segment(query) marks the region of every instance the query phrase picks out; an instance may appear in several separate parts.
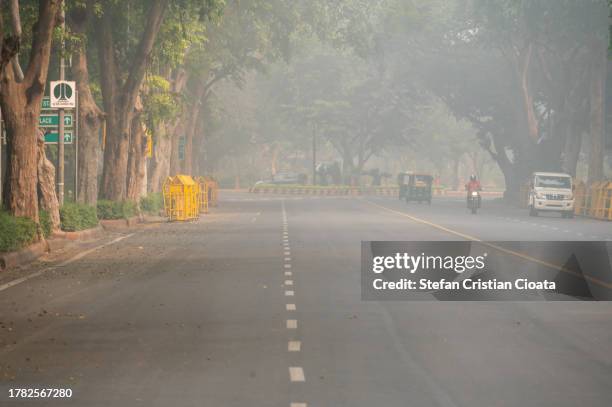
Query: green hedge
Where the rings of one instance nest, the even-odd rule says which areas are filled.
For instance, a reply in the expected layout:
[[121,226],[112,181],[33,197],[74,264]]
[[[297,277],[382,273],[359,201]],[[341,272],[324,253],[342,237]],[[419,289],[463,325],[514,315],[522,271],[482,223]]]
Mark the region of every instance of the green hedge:
[[164,206],[163,197],[162,193],[153,193],[141,198],[140,203],[140,209],[144,212],[151,214],[158,215],[160,211]]
[[130,201],[119,201],[99,200],[97,204],[97,214],[99,219],[127,219],[131,217],[136,215],[137,211],[137,207],[135,203]]
[[65,203],[60,210],[61,229],[65,231],[78,231],[92,228],[98,225],[98,219],[96,209],[95,207],[83,204],[75,203]]
[[23,217],[15,217],[1,210],[0,215],[0,252],[5,252],[17,250],[35,241],[37,237],[37,226],[35,222],[30,219]]

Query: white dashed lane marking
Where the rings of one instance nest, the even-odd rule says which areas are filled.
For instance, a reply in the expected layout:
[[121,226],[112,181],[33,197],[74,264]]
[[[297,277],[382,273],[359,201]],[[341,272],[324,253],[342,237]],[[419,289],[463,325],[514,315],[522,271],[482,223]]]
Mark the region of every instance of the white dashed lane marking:
[[291,280],[286,280],[284,284],[287,286],[291,286],[293,285],[293,281]]
[[293,319],[290,319],[286,321],[286,328],[289,329],[297,329],[298,324],[297,320]]
[[290,271],[285,271],[284,274],[286,276],[292,276],[292,272]]
[[299,341],[289,341],[288,344],[288,351],[291,352],[300,352],[301,350],[301,342]]
[[294,291],[288,290],[289,291],[285,291],[285,296],[294,296]]
[[289,367],[289,373],[291,382],[305,382],[305,378],[303,369],[300,367]]
[[291,402],[290,407],[308,407],[306,403],[292,403]]
[[289,311],[294,311],[296,310],[296,306],[297,305],[289,303],[291,304],[286,304],[286,310]]

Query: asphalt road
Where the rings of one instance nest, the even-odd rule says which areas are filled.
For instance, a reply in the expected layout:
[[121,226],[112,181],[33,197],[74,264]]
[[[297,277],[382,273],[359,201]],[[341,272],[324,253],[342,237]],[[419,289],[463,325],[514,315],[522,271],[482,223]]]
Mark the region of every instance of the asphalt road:
[[[294,406],[387,406],[610,406],[612,398],[612,302],[362,302],[359,270],[361,240],[454,240],[470,238],[489,240],[612,240],[611,224],[587,219],[563,219],[552,216],[529,218],[526,212],[487,201],[477,217],[467,213],[461,200],[436,200],[432,205],[406,204],[390,198],[274,197],[225,192],[220,207],[196,223],[162,225],[144,228],[128,236],[108,236],[106,245],[62,266],[61,262],[102,243],[91,242],[21,272],[0,277],[0,285],[38,270],[48,270],[39,276],[0,291],[0,406]],[[8,399],[9,388],[71,388],[71,399]]]

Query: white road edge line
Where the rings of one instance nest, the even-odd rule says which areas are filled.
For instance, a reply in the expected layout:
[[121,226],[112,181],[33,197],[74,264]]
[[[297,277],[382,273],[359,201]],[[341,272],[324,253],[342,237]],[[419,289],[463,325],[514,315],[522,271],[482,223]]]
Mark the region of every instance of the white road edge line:
[[119,237],[111,241],[87,250],[79,253],[69,259],[54,266],[49,267],[21,278],[13,280],[0,286],[0,292],[24,282],[39,276],[46,272],[50,271],[54,269],[68,265],[82,258],[95,251],[130,237],[135,234],[133,233],[127,235]]

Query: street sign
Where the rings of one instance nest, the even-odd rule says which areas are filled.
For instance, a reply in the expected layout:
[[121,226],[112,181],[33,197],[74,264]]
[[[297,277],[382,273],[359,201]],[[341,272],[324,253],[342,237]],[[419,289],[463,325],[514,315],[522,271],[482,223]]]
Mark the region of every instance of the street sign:
[[76,83],[73,81],[50,81],[50,104],[51,108],[76,108]]
[[[45,143],[48,144],[55,144],[57,143],[59,138],[58,136],[58,132],[56,129],[49,132],[45,133],[44,137],[45,139]],[[71,131],[65,131],[64,134],[64,143],[68,144],[72,144],[73,142],[73,132]]]
[[[59,114],[41,114],[39,118],[39,127],[58,127],[59,123]],[[65,113],[64,120],[64,125],[67,127],[73,127],[73,115],[70,113]]]
[[51,110],[50,98],[48,96],[44,96],[41,103],[41,110]]

